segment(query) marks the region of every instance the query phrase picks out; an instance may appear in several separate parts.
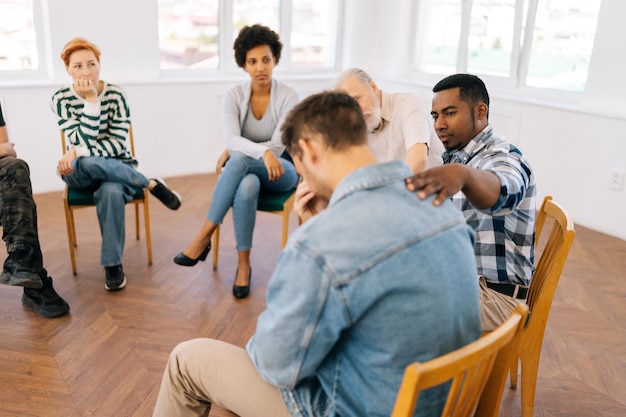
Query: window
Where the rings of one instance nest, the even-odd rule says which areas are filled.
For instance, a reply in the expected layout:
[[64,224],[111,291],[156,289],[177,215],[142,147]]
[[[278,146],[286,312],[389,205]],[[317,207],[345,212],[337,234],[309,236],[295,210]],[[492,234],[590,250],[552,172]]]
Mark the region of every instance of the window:
[[456,67],[459,44],[461,37],[462,5],[462,0],[444,0],[436,2],[423,2],[424,6],[420,12],[422,24],[417,26],[425,28],[417,34],[418,43],[422,39],[421,49],[423,54],[416,56],[420,60],[416,66],[427,72],[438,73],[449,73],[456,72]]
[[161,69],[202,68],[218,68],[218,12],[219,0],[158,0],[158,20]]
[[0,0],[0,72],[9,71],[40,70],[38,51],[33,0]]
[[514,43],[514,29],[516,0],[503,0],[496,2],[489,0],[473,0],[470,18],[468,42],[467,72],[502,76],[508,76],[511,72],[511,55]]
[[539,1],[534,28],[526,84],[530,86],[554,88],[576,91],[584,91],[594,40],[600,4],[600,0],[553,0],[551,1]]
[[415,70],[441,74],[457,72],[466,72],[509,79],[512,84],[572,91],[584,91],[601,0],[425,0],[418,13],[420,23],[416,35],[416,49]]
[[335,68],[337,60],[337,29],[342,8],[342,1],[332,0],[191,0],[158,0],[159,24],[159,39],[162,70],[172,70],[216,69],[221,68],[230,69],[235,68],[232,45],[240,29],[244,26],[259,23],[268,26],[279,33],[284,45],[280,68],[293,70],[306,69]]

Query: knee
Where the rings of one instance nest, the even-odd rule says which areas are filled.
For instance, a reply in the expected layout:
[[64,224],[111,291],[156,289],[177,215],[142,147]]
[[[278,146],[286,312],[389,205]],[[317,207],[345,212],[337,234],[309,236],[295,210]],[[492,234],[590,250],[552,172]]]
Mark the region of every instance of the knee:
[[241,181],[237,189],[236,194],[236,199],[242,201],[257,202],[260,190],[260,179],[256,175],[250,174],[244,177]]
[[2,166],[6,169],[7,173],[25,173],[28,177],[30,173],[28,164],[23,160],[18,158],[12,157],[6,157],[2,159]]
[[248,165],[247,162],[251,158],[240,152],[232,152],[225,166],[225,174],[229,170],[246,170]]
[[206,350],[206,343],[210,340],[208,339],[198,338],[185,341],[178,344],[171,352],[168,359],[170,371],[174,371],[178,375],[186,369],[197,367],[195,356],[199,355],[202,356]]

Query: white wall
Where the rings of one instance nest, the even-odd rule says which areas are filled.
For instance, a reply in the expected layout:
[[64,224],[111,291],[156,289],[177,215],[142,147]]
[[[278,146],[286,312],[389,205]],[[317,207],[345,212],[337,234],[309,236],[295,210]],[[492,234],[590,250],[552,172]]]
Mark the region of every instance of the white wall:
[[[30,163],[34,192],[43,192],[63,189],[63,183],[54,173],[61,150],[55,118],[49,107],[49,99],[55,90],[71,82],[58,56],[65,42],[75,36],[84,36],[102,48],[102,78],[122,85],[127,91],[132,114],[140,170],[149,176],[176,176],[213,171],[216,160],[222,149],[220,98],[229,87],[246,78],[243,72],[191,81],[159,81],[156,15],[156,0],[109,0],[106,4],[94,1],[50,0],[50,43],[53,49],[54,79],[32,85],[18,85],[0,81],[0,94],[11,138],[20,156]],[[626,64],[620,40],[626,38],[626,25],[620,24],[626,14],[626,2],[619,0],[603,0],[587,92],[556,101],[516,91],[508,91],[488,82],[492,100],[490,120],[498,133],[506,136],[527,155],[536,172],[540,196],[551,194],[568,209],[577,223],[626,240],[626,184],[621,191],[609,190],[608,183],[610,169],[626,172],[626,84],[622,82],[622,74],[626,74]],[[413,0],[346,0],[342,62],[342,67],[360,66],[372,74],[383,89],[415,91],[430,101],[430,86],[440,77],[415,79],[410,77],[410,32],[413,25]],[[276,76],[296,88],[302,96],[327,88],[334,74],[325,74],[304,78],[281,74],[279,65]],[[85,6],[89,9],[89,19],[85,18]]]

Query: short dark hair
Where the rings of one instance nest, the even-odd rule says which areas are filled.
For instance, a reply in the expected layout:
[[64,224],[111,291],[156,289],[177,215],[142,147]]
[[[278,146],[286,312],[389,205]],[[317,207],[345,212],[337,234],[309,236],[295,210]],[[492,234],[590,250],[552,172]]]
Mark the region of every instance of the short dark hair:
[[485,84],[479,77],[469,74],[455,74],[447,77],[438,82],[433,88],[434,93],[444,90],[460,87],[460,98],[472,107],[482,102],[489,106],[490,100]]
[[327,146],[332,149],[343,150],[351,146],[366,144],[368,139],[366,123],[361,108],[356,100],[344,93],[333,91],[327,91],[309,96],[291,110],[281,128],[282,142],[290,154],[300,157],[303,151],[297,143],[304,132],[317,133],[322,135]]
[[246,26],[241,29],[234,43],[235,59],[238,66],[244,68],[246,60],[246,55],[249,50],[257,46],[264,45],[268,45],[270,48],[277,64],[279,62],[283,45],[280,41],[279,35],[268,27],[257,24],[249,26]]

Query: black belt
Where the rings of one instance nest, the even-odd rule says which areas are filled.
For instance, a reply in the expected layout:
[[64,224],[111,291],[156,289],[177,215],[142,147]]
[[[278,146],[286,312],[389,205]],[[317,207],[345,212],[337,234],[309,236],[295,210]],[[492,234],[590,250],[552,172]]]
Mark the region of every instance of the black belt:
[[516,288],[517,290],[516,298],[525,300],[527,298],[528,288],[523,286],[519,285],[504,283],[494,283],[489,281],[485,281],[488,288],[505,295],[511,297],[515,294]]

